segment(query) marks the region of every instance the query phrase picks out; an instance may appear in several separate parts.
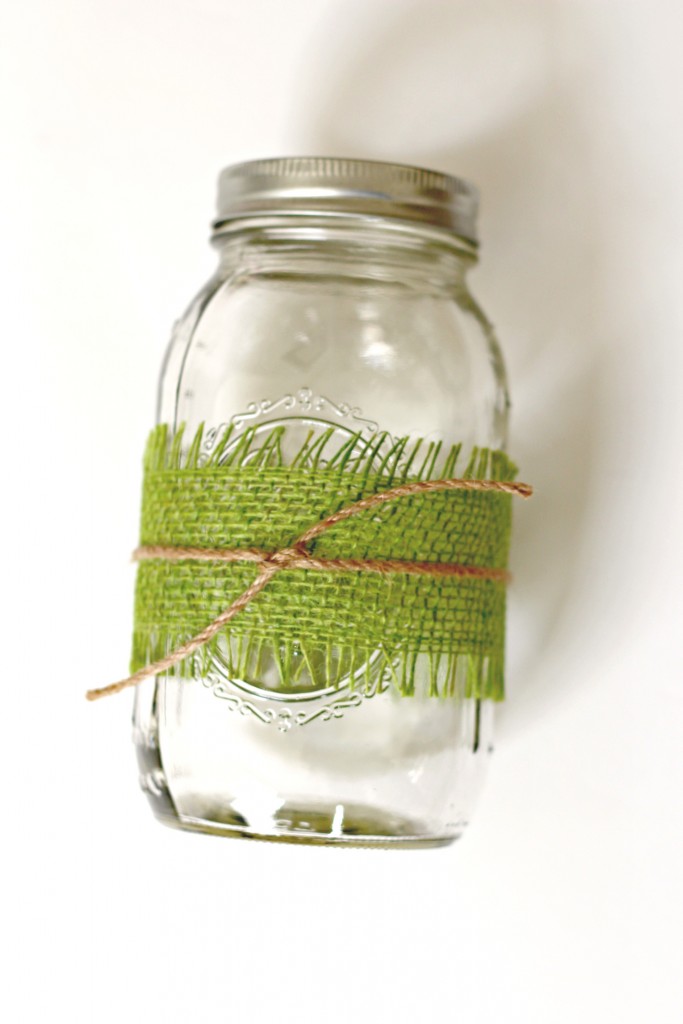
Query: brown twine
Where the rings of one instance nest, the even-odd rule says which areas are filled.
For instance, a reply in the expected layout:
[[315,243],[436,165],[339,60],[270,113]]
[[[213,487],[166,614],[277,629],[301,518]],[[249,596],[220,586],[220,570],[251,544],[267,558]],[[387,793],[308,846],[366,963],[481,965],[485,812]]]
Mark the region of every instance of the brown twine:
[[198,634],[161,659],[149,664],[128,677],[108,686],[87,691],[86,698],[92,701],[137,685],[150,676],[161,674],[187,657],[210,640],[233,618],[249,604],[277,573],[284,569],[296,569],[369,571],[387,575],[397,573],[417,575],[474,577],[502,582],[509,581],[509,574],[504,570],[448,563],[437,563],[380,559],[318,559],[306,551],[306,545],[335,524],[393,499],[422,492],[453,490],[494,491],[527,498],[532,494],[532,486],[522,483],[481,480],[445,479],[441,480],[411,482],[362,499],[334,513],[312,526],[289,547],[270,553],[254,549],[215,550],[186,547],[146,546],[136,549],[133,555],[134,560],[154,559],[177,560],[187,559],[230,562],[245,561],[257,563],[259,567],[257,576],[247,589],[225,610]]

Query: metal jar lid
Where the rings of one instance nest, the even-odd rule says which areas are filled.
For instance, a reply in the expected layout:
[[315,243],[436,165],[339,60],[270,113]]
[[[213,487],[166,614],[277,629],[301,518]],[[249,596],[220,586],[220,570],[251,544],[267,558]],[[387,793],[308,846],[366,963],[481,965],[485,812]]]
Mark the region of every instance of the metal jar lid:
[[418,223],[457,235],[472,244],[477,245],[476,222],[479,192],[471,183],[453,176],[415,166],[354,159],[315,157],[287,157],[251,161],[230,166],[220,173],[218,187],[217,215],[213,225],[215,231],[219,231],[235,221],[272,214],[340,216],[351,215]]

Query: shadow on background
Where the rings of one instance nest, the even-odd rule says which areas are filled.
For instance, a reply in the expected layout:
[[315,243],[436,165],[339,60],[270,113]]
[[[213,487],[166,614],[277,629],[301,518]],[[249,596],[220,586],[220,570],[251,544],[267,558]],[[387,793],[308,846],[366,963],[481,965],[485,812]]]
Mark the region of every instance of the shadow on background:
[[[601,344],[601,286],[606,267],[599,236],[599,176],[594,136],[585,126],[596,98],[591,81],[600,59],[598,42],[571,6],[509,0],[439,3],[412,0],[368,13],[365,31],[357,32],[366,15],[353,12],[354,37],[346,39],[342,5],[313,41],[311,63],[306,75],[308,101],[301,109],[318,109],[313,123],[300,126],[301,151],[418,163],[471,178],[481,189],[483,255],[473,286],[497,328],[509,369],[512,396],[511,453],[537,492],[533,501],[517,507],[512,564],[515,581],[510,600],[508,689],[513,698],[501,715],[502,731],[516,730],[556,701],[570,676],[578,629],[584,650],[595,624],[589,584],[578,563],[586,532],[595,518],[593,476],[599,409],[610,384]],[[345,66],[322,66],[326,34],[335,34],[335,52],[348,56]]]

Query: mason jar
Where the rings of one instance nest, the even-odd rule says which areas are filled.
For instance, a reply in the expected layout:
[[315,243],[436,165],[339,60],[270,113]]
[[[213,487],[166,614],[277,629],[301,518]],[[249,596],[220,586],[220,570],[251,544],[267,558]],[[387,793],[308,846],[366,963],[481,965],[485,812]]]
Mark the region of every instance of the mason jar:
[[[200,436],[194,455],[198,467],[209,459],[229,429],[227,452],[239,447],[262,459],[266,438],[279,437],[278,464],[287,467],[318,445],[319,461],[305,463],[313,474],[349,450],[375,472],[387,464],[384,453],[400,438],[406,453],[417,440],[433,449],[462,445],[462,452],[505,449],[509,403],[503,361],[489,322],[468,289],[467,274],[477,261],[476,188],[461,179],[417,167],[348,159],[290,158],[246,162],[221,172],[212,241],[218,253],[218,268],[176,324],[161,372],[157,419],[173,432],[184,424],[183,451]],[[380,657],[381,645],[345,662],[344,651],[354,649],[354,628],[331,640],[314,667],[304,661],[306,633],[286,654],[303,662],[295,677],[282,678],[282,648],[261,638],[258,659],[235,656],[230,634],[193,670],[148,679],[137,688],[133,726],[142,786],[158,819],[176,827],[231,836],[366,846],[435,846],[457,839],[467,825],[491,753],[493,701],[465,684],[467,651],[456,661],[446,695],[433,684],[440,656],[418,650],[411,662],[411,687],[397,688],[391,655]],[[356,623],[363,623],[363,593],[350,592]],[[368,438],[383,438],[368,454]],[[406,644],[413,627],[406,616]],[[314,520],[327,510],[309,510]]]

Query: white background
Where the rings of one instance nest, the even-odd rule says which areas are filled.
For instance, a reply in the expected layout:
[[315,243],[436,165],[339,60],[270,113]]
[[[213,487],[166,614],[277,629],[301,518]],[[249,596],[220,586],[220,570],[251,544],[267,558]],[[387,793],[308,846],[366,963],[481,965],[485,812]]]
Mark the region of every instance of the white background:
[[[681,1020],[682,666],[681,448],[683,213],[681,14],[677,2],[471,0],[26,0],[3,11],[1,76],[3,525],[3,926],[8,930],[1,1014],[9,1022],[372,1021],[455,1020],[473,1024],[675,1021]],[[120,677],[127,667],[142,444],[153,418],[157,372],[171,325],[214,265],[206,240],[217,170],[239,159],[300,153],[357,156],[418,163],[470,177],[482,188],[482,261],[472,284],[497,326],[509,365],[514,407],[512,451],[538,496],[516,510],[508,688],[489,785],[465,840],[439,851],[356,852],[227,841],[163,830],[138,792],[129,732],[130,695],[86,705],[82,691]]]

